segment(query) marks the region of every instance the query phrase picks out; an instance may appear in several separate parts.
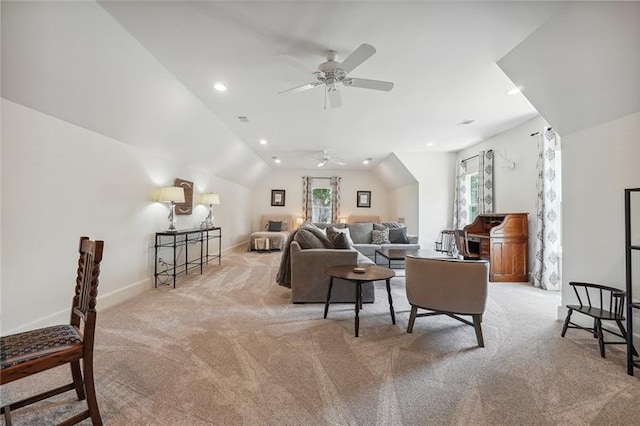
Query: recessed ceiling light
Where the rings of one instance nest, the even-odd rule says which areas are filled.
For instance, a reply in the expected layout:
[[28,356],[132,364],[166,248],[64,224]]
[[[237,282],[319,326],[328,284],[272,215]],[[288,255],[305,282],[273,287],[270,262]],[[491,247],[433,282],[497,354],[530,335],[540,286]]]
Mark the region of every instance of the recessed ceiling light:
[[216,82],[214,85],[214,89],[221,92],[227,91],[227,87],[223,84],[219,82]]
[[431,147],[435,145],[433,142],[429,142],[425,145],[428,147]]
[[272,158],[273,160],[276,164],[280,164],[281,162],[281,161],[277,156],[273,156]]
[[515,87],[506,92],[506,94],[510,95],[514,95],[517,94],[522,93],[522,91],[520,87]]
[[268,143],[267,140],[263,139],[260,139],[259,142],[261,145],[266,145]]
[[363,162],[363,164],[367,165],[371,162],[372,158],[366,158]]

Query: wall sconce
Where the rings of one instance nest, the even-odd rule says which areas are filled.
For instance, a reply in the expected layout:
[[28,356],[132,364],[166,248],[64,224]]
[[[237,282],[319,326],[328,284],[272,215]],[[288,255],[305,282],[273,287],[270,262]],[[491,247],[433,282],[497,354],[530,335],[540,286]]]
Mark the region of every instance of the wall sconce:
[[170,202],[170,212],[168,218],[169,222],[169,226],[168,231],[172,232],[176,232],[175,223],[175,202],[183,203],[185,200],[184,193],[184,189],[180,187],[162,187],[159,194],[158,201],[163,202]]
[[343,217],[339,218],[339,223],[341,224],[345,224],[347,223],[347,219]]
[[200,199],[201,204],[209,205],[209,211],[207,216],[201,224],[201,228],[214,228],[213,219],[214,219],[213,214],[213,205],[219,205],[220,201],[219,194],[213,193],[205,193],[201,195],[201,201]]

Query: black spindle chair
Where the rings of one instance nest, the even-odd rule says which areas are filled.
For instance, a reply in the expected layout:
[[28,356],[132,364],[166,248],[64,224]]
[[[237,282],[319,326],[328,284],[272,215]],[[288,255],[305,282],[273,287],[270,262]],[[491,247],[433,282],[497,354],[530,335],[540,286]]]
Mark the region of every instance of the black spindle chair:
[[[598,339],[599,348],[601,357],[605,358],[605,345],[610,344],[626,344],[627,334],[622,322],[625,318],[624,313],[625,301],[626,295],[624,291],[619,289],[602,285],[582,282],[570,282],[577,297],[579,305],[567,305],[568,311],[562,330],[561,336],[564,337],[568,328],[576,328],[588,331],[593,334],[593,337]],[[584,327],[571,321],[571,315],[575,311],[593,318],[593,327]],[[616,323],[620,333],[602,327],[602,321],[612,321]],[[604,341],[604,331],[622,338],[624,341]],[[637,354],[635,347],[633,350],[636,356]]]

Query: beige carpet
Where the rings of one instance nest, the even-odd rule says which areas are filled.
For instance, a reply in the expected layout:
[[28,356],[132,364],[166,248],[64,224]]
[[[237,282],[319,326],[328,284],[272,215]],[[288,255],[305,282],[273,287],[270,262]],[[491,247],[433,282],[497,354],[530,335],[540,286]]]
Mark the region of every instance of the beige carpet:
[[[485,348],[477,348],[473,329],[445,317],[418,318],[413,334],[405,333],[409,308],[404,292],[404,278],[394,278],[392,285],[398,325],[391,325],[384,287],[377,287],[375,304],[367,304],[361,312],[360,338],[353,337],[353,306],[342,304],[331,305],[328,319],[322,319],[322,304],[292,305],[289,292],[273,282],[280,255],[236,251],[225,255],[222,266],[210,266],[205,274],[180,278],[177,289],[163,287],[99,313],[96,350],[97,390],[103,421],[111,425],[556,425],[636,425],[640,423],[640,380],[626,375],[623,347],[609,348],[606,360],[599,357],[596,341],[581,330],[570,330],[567,339],[559,338],[561,323],[555,319],[559,295],[516,284],[492,284],[484,322]],[[14,412],[14,424],[47,425],[62,414],[83,409],[83,403],[73,402],[73,391],[57,399]],[[3,402],[48,384],[61,383],[68,377],[66,367],[3,388]]]

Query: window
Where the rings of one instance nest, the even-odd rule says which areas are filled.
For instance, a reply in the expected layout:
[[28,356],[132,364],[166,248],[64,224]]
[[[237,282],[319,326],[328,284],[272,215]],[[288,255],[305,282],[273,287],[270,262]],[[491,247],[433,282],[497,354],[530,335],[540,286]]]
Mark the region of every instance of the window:
[[469,189],[468,216],[470,224],[474,220],[478,214],[478,186],[479,176],[478,172],[474,172],[466,175],[467,186]]
[[312,187],[312,222],[317,223],[331,223],[332,210],[331,199],[331,188],[323,186],[321,187]]

